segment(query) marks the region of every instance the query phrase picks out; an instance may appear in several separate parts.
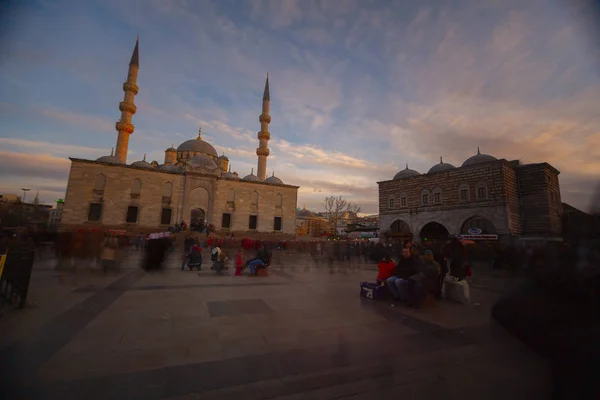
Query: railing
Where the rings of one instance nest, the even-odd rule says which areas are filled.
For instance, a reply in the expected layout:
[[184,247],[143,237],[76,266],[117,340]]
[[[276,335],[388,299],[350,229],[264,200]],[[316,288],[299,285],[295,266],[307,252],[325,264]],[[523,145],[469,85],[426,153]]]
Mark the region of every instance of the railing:
[[25,307],[35,255],[35,251],[24,247],[19,247],[15,248],[10,248],[7,254],[2,274],[0,278],[0,305],[6,302],[19,308]]

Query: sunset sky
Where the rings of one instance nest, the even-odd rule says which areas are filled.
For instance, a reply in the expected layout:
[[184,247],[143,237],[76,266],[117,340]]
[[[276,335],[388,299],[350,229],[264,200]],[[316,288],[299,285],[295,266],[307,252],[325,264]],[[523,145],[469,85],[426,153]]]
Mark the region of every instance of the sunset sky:
[[343,195],[361,205],[365,213],[377,213],[377,181],[390,179],[405,165],[424,173],[443,156],[444,160],[457,166],[478,150],[501,158],[550,163],[559,170],[563,201],[587,211],[600,176],[600,51],[597,12],[585,1],[537,0],[455,0],[411,1],[341,0],[207,1],[177,0],[12,1],[9,10],[0,15],[0,193],[20,193],[21,186],[40,191],[40,200],[49,203],[64,196],[70,157],[93,159],[108,154],[117,141],[114,125],[120,115],[118,108],[136,35],[140,35],[139,93],[128,162],[146,158],[163,162],[165,148],[195,137],[201,125],[204,139],[229,157],[233,169],[243,176],[256,167],[261,96],[267,71],[271,85],[271,154],[266,167],[286,183],[300,186],[298,206],[318,210],[325,195]]

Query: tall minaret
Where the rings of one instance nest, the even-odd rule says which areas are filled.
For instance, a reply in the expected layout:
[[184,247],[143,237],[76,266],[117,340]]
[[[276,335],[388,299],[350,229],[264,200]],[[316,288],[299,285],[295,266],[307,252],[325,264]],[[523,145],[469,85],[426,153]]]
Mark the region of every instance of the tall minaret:
[[136,112],[136,107],[134,104],[134,96],[138,93],[139,89],[136,83],[139,69],[139,58],[138,53],[139,35],[130,61],[127,80],[123,85],[123,89],[125,93],[124,97],[124,101],[119,104],[119,108],[121,112],[121,117],[115,126],[118,133],[115,156],[124,163],[126,162],[128,148],[129,136],[134,132],[134,126],[132,123],[132,117]]
[[261,130],[258,132],[259,146],[256,151],[258,158],[257,176],[262,182],[266,177],[266,170],[267,158],[270,152],[267,146],[270,138],[270,134],[268,130],[268,125],[271,121],[271,118],[269,114],[270,110],[270,98],[269,87],[268,72],[267,75],[263,97],[262,102],[262,112],[259,118],[261,126]]

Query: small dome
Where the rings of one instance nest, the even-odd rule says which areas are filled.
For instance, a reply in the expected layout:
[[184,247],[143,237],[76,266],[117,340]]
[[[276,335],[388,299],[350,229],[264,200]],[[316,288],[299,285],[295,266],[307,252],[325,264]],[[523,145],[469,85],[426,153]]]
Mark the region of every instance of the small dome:
[[304,208],[305,209],[300,210],[296,212],[296,217],[303,218],[307,218],[316,216],[315,215],[315,213],[311,211]]
[[199,129],[198,137],[196,139],[188,140],[179,145],[176,152],[183,152],[187,151],[192,152],[197,152],[210,155],[215,157],[219,157],[213,146],[201,139],[201,130]]
[[111,149],[111,153],[109,156],[105,156],[99,157],[96,161],[105,163],[110,164],[125,164],[120,159],[113,155],[115,149]]
[[235,179],[239,179],[239,177],[236,173],[232,173],[231,170],[231,166],[229,166],[229,171],[227,171],[223,172],[221,176],[225,178]]
[[164,164],[159,166],[159,169],[168,172],[182,172],[183,170],[184,169],[180,166],[172,164]]
[[149,163],[146,160],[146,154],[144,154],[144,156],[143,160],[134,162],[131,165],[131,166],[141,168],[145,168],[150,169],[154,167]]
[[400,171],[394,176],[393,180],[408,178],[417,176],[421,175],[416,171],[408,168],[408,164],[406,164],[406,168],[405,169]]
[[165,152],[175,152],[177,151],[173,146],[172,144],[172,146],[166,149]]
[[253,168],[250,174],[246,176],[241,180],[246,181],[260,182],[260,179],[256,176],[253,173]]
[[490,155],[485,154],[481,154],[478,146],[477,154],[469,158],[463,162],[462,167],[463,167],[480,164],[492,161],[498,160],[494,157]]
[[193,168],[203,168],[211,170],[213,170],[217,168],[217,166],[213,159],[209,156],[205,154],[197,154],[189,161],[189,165]]
[[444,163],[442,157],[440,157],[440,163],[433,166],[432,166],[428,172],[428,174],[438,172],[450,170],[455,168],[452,164],[446,163]]
[[218,157],[218,160],[224,160],[229,161],[228,157],[226,157],[223,153],[223,155]]
[[274,176],[274,171],[272,176],[267,178],[264,182],[266,183],[273,184],[283,185],[283,184],[282,180]]

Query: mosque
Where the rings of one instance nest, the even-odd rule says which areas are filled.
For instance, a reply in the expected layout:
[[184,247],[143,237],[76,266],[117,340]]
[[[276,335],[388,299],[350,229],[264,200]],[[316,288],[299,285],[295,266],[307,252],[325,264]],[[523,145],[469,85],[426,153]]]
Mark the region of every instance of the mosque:
[[529,164],[524,164],[517,160],[510,161],[481,153],[478,147],[477,153],[464,161],[460,167],[445,163],[442,158],[423,175],[407,166],[390,180],[378,182],[380,228],[382,233],[392,238],[419,240],[423,242],[446,240],[449,235],[460,235],[466,239],[504,243],[508,244],[520,240],[560,240],[562,207],[557,169],[545,162]]
[[115,126],[118,133],[115,152],[94,160],[72,158],[60,229],[64,231],[84,228],[125,230],[132,232],[155,232],[184,221],[190,226],[204,226],[210,223],[218,233],[266,237],[294,237],[296,228],[296,215],[298,186],[285,184],[273,174],[267,177],[267,158],[270,153],[268,146],[270,135],[268,127],[271,120],[269,82],[267,75],[262,102],[262,112],[259,117],[258,147],[256,151],[258,158],[257,170],[240,179],[238,172],[231,172],[228,158],[224,155],[219,156],[213,146],[202,139],[200,129],[196,138],[185,141],[176,148],[170,147],[166,150],[163,164],[141,160],[127,164],[127,156],[129,140],[134,131],[132,116],[138,111],[133,101],[138,92],[137,79],[139,69],[138,38],[130,61],[127,79],[123,85],[124,99],[119,105],[121,117]]

